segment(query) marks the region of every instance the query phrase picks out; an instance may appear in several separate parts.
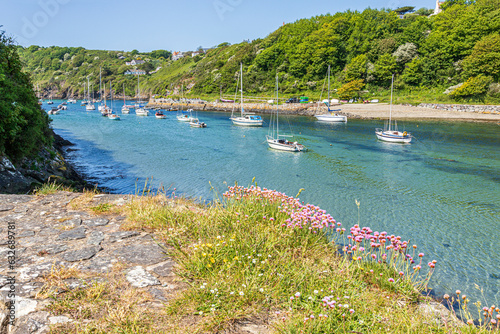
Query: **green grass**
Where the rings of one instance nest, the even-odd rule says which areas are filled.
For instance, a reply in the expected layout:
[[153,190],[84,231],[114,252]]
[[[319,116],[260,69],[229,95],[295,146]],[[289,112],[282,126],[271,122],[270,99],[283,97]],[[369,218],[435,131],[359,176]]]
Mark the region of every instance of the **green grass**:
[[63,191],[74,192],[73,188],[69,187],[59,184],[56,181],[50,182],[45,183],[38,187],[32,193],[38,196],[41,196],[54,194],[60,191]]

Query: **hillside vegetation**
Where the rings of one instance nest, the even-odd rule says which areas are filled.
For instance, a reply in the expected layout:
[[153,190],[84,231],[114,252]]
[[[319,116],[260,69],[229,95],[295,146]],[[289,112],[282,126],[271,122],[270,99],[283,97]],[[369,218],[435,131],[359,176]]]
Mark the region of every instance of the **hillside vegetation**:
[[87,50],[80,48],[41,48],[33,46],[19,50],[27,68],[45,92],[54,91],[65,97],[76,93],[81,94],[88,75],[96,88],[99,80],[99,67],[103,67],[103,76],[106,82],[111,80],[118,85],[117,90],[121,92],[122,83],[126,84],[126,95],[135,95],[137,77],[122,74],[133,66],[126,66],[124,61],[140,58],[147,61],[141,65],[148,73],[161,66],[157,72],[141,78],[141,92],[166,96],[178,95],[183,84],[185,93],[192,96],[218,97],[221,92],[227,96],[234,94],[241,61],[244,67],[244,87],[246,96],[271,96],[274,88],[274,77],[278,72],[283,96],[307,95],[317,99],[325,89],[324,85],[328,64],[332,70],[332,88],[341,99],[387,97],[393,72],[399,102],[449,102],[500,103],[500,0],[448,0],[444,5],[444,11],[437,15],[428,16],[429,11],[424,9],[400,17],[392,10],[367,9],[361,12],[353,11],[318,16],[284,25],[264,38],[232,45],[224,43],[192,58],[190,53],[180,60],[172,61],[167,53],[157,52],[147,53]]
[[38,151],[40,147],[51,143],[52,137],[49,127],[49,120],[46,113],[41,110],[34,92],[30,77],[22,71],[22,65],[19,59],[16,48],[12,40],[5,35],[4,31],[0,31],[0,157],[5,155],[15,162]]

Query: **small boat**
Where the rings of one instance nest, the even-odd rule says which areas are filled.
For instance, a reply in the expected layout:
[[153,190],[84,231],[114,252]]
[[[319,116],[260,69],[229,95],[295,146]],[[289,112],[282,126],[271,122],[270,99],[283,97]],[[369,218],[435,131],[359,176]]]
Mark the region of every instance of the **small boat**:
[[200,122],[198,118],[191,118],[189,122],[189,125],[192,127],[202,128],[206,128],[207,126],[207,124],[203,122]]
[[140,108],[135,109],[135,112],[137,116],[148,116],[149,114],[147,110],[142,107],[138,107]]
[[65,102],[63,102],[60,104],[66,106],[68,104]]
[[243,78],[242,63],[240,63],[240,68],[241,90],[240,88],[241,96],[241,103],[240,101],[241,109],[241,115],[237,116],[231,115],[230,119],[234,125],[245,126],[263,126],[263,120],[261,116],[250,113],[245,113],[243,106]]
[[60,109],[55,107],[52,107],[51,110],[50,109],[47,113],[50,115],[54,115],[59,114]]
[[328,113],[324,114],[322,114],[314,115],[318,121],[325,122],[347,122],[347,116],[338,114],[337,112],[341,111],[341,109],[333,109],[335,110],[330,109],[330,101],[331,103],[330,96],[330,64],[328,67],[328,101],[324,102],[328,109]]
[[111,113],[107,115],[108,119],[113,120],[120,120],[120,116],[117,115],[113,113]]
[[181,111],[181,113],[178,113],[176,117],[178,121],[185,122],[190,122],[191,118],[190,112],[186,111]]
[[293,137],[291,136],[279,135],[279,128],[278,113],[279,109],[278,88],[278,75],[276,75],[276,115],[274,120],[272,113],[271,118],[269,130],[269,134],[266,136],[266,140],[270,148],[283,151],[298,152],[304,151],[305,147],[297,142],[292,142],[282,137]]
[[77,102],[76,99],[68,99],[67,103],[70,103],[75,104]]
[[160,111],[155,112],[155,117],[158,119],[166,119],[167,117],[163,112],[159,110]]
[[394,126],[391,130],[392,116],[392,104],[393,92],[394,74],[392,75],[391,92],[390,111],[388,123],[387,121],[383,130],[380,128],[376,128],[375,133],[378,139],[383,141],[397,143],[410,143],[412,139],[412,135],[406,131],[402,132],[398,130],[396,121],[394,122]]
[[90,88],[89,77],[87,76],[88,85],[87,92],[87,100],[86,105],[85,107],[87,111],[91,111],[95,110],[95,106],[92,101],[90,97]]

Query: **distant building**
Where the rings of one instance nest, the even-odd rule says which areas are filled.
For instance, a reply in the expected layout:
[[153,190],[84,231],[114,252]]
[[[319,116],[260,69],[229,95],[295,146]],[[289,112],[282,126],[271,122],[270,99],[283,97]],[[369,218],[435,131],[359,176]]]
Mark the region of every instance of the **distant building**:
[[122,56],[117,57],[122,60],[125,59],[125,58],[126,57]]
[[197,52],[192,52],[191,57],[194,57],[202,53],[201,51],[195,51]]
[[442,1],[436,0],[436,6],[434,10],[434,13],[430,15],[436,15],[440,13],[442,11],[441,6],[444,2],[445,1]]
[[136,69],[132,70],[128,70],[123,74],[128,75],[144,75],[147,73],[143,70],[139,70]]
[[134,65],[132,66],[139,65],[145,63],[145,61],[138,59],[140,60],[133,60],[130,62],[126,62],[126,65],[130,66]]
[[173,52],[172,56],[172,60],[175,61],[180,59],[184,57],[184,53],[180,51],[176,51],[178,52]]

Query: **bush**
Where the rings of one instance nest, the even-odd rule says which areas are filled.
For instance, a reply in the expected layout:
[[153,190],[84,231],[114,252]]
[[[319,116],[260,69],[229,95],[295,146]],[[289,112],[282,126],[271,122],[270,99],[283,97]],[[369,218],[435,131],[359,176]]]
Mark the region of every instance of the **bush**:
[[448,94],[454,99],[471,98],[483,98],[493,80],[490,76],[479,75],[478,76],[469,78],[465,83]]

